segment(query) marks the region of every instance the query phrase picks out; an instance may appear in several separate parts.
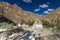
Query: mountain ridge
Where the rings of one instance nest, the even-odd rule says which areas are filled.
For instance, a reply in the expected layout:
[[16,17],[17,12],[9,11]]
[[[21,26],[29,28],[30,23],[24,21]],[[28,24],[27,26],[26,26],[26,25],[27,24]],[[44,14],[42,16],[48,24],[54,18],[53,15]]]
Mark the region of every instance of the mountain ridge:
[[41,14],[41,16],[32,12],[25,11],[19,7],[15,4],[12,5],[6,2],[0,2],[0,18],[1,20],[2,16],[6,18],[15,23],[19,23],[21,21],[25,22],[32,21],[30,22],[35,21],[39,21],[44,20],[48,21],[52,23],[56,23],[55,22],[57,19],[58,15],[60,15],[60,7],[55,10],[52,12],[50,12],[50,13],[43,16]]
[[[26,22],[30,20],[30,21],[34,21],[38,19],[39,19],[39,15],[37,15],[33,13],[25,11],[17,6],[16,4],[12,5],[11,5],[8,3],[4,2],[0,2],[1,7],[0,5],[1,10],[0,8],[1,14],[2,15],[6,18],[14,22],[15,23],[17,23],[22,20]],[[3,12],[3,13],[2,14],[2,12]],[[12,14],[13,14],[13,15],[12,16]],[[29,17],[28,18],[28,16],[29,16]],[[34,16],[34,17],[33,18],[33,16]]]

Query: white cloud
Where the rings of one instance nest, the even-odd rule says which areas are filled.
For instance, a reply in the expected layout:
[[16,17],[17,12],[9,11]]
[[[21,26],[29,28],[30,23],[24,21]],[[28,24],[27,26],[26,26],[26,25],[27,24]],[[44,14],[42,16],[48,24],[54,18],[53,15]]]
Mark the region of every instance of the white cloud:
[[47,2],[47,4],[50,4],[50,2]]
[[53,11],[55,9],[47,9],[49,10],[42,12],[45,14],[46,14]]
[[46,14],[50,12],[49,11],[45,11],[42,13]]
[[22,0],[27,3],[32,3],[32,0]]
[[40,11],[40,9],[35,9],[34,12],[36,12]]
[[39,7],[44,8],[50,7],[46,4],[42,4],[44,5],[39,5]]
[[48,9],[48,11],[53,11],[55,9]]

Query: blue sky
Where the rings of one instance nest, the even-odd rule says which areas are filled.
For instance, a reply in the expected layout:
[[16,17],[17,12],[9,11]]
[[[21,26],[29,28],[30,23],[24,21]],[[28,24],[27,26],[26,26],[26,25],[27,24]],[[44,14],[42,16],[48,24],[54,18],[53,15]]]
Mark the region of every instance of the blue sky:
[[33,12],[37,14],[46,14],[50,12],[51,12],[57,8],[60,7],[60,0],[0,0],[0,3],[2,1],[3,2],[7,2],[11,4],[16,4],[24,10]]

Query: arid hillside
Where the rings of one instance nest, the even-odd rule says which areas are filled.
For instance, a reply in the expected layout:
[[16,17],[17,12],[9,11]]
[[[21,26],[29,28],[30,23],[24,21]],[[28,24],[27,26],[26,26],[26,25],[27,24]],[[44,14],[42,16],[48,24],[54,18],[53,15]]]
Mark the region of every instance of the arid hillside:
[[34,13],[26,11],[25,11],[19,7],[15,4],[12,5],[6,2],[0,2],[0,21],[8,19],[10,21],[14,23],[17,23],[21,21],[24,22],[32,21],[30,22],[35,21],[39,21],[37,20],[41,21],[39,20],[44,20],[48,21],[52,23],[55,23],[57,20],[58,19],[60,18],[59,15],[60,17],[60,8],[58,8],[52,12],[48,14],[44,15],[38,15]]
[[[9,19],[11,21],[15,23],[17,23],[21,21],[28,22],[28,21],[35,21],[40,19],[40,16],[33,13],[32,12],[28,12],[23,10],[24,10],[19,7],[15,4],[12,5],[6,2],[0,2],[0,19],[2,19],[3,18],[3,19],[6,18],[6,19]],[[4,17],[4,18],[3,17]]]
[[44,16],[43,15],[43,19],[55,24],[56,22],[60,21],[60,7],[58,8],[52,12],[51,12],[48,14]]

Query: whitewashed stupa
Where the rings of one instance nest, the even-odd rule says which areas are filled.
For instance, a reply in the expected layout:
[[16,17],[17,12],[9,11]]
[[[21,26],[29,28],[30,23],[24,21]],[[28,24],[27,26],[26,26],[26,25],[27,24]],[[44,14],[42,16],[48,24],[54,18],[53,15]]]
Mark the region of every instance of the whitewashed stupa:
[[43,28],[42,22],[39,22],[35,21],[33,25],[33,27],[38,28]]

